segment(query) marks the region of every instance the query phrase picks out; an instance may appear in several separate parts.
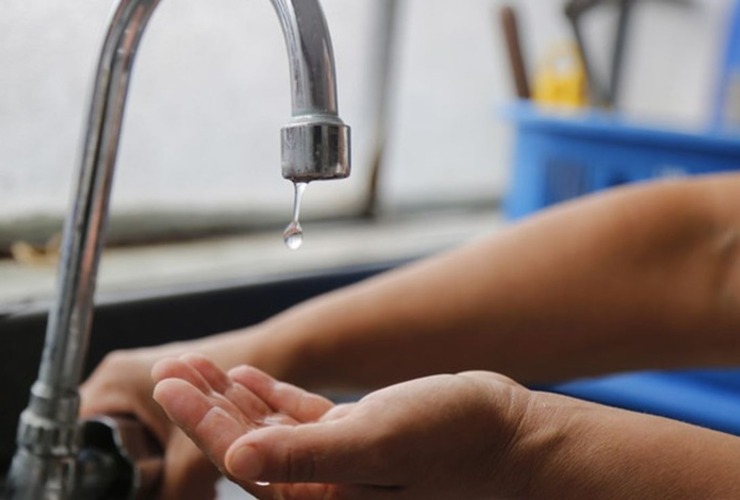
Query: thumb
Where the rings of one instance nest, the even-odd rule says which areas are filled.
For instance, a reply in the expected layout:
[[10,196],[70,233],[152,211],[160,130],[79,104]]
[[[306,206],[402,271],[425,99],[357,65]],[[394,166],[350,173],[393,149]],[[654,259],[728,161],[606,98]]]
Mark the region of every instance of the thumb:
[[345,420],[296,425],[279,425],[257,429],[241,437],[230,446],[225,457],[226,470],[237,479],[292,483],[332,483],[394,486],[388,474],[388,469],[375,442],[365,425],[359,429]]

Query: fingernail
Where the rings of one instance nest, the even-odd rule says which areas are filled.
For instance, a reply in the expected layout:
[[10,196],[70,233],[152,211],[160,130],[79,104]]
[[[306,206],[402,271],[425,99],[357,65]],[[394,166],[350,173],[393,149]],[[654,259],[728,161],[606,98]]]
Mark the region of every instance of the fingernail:
[[226,464],[227,469],[234,477],[242,479],[256,479],[262,471],[263,463],[258,451],[252,446],[245,445],[238,448],[231,454]]

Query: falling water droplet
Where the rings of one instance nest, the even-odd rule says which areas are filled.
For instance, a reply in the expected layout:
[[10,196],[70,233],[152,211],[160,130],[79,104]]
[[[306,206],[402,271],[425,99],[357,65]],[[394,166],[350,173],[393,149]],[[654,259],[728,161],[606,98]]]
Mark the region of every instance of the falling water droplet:
[[296,250],[302,245],[303,239],[303,233],[300,224],[294,221],[292,221],[285,230],[283,234],[284,242],[287,247],[292,250]]
[[302,245],[303,239],[303,231],[299,222],[300,210],[300,206],[307,183],[301,183],[299,182],[294,184],[295,189],[294,196],[293,218],[286,228],[283,234],[284,243],[289,249],[294,250],[298,249]]

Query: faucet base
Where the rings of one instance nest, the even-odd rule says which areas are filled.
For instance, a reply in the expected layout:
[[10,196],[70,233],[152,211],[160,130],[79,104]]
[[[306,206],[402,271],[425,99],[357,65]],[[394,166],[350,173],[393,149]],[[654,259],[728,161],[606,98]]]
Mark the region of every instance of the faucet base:
[[76,474],[76,460],[72,457],[45,457],[36,455],[25,449],[19,449],[13,459],[10,470],[2,491],[2,500],[60,500],[68,498],[74,498],[72,488],[74,484],[74,478]]

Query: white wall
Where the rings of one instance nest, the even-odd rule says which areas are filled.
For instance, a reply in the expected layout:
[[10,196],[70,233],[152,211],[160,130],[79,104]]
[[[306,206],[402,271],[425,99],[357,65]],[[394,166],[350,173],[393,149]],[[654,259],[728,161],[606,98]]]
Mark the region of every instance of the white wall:
[[[267,0],[171,0],[162,2],[142,43],[130,95],[114,193],[115,211],[167,208],[271,206],[288,213],[292,187],[278,176],[278,130],[289,114],[287,67],[279,27]],[[406,0],[403,10],[398,81],[384,187],[386,200],[392,203],[435,196],[492,195],[501,191],[505,178],[510,138],[507,126],[498,123],[494,108],[508,101],[512,92],[500,36],[493,22],[494,0]],[[27,213],[61,212],[66,207],[77,156],[89,80],[111,4],[111,0],[80,0],[76,2],[5,0],[0,18],[0,221]],[[698,124],[707,120],[729,0],[696,0],[690,10],[648,0],[637,10],[628,49],[623,108],[629,113],[651,121]],[[372,67],[375,0],[323,0],[337,55],[341,115],[354,128],[354,180],[313,188],[307,192],[307,202],[347,203],[360,193],[370,151],[372,128]],[[519,0],[529,61],[536,66],[550,45],[570,36],[560,14],[560,0]],[[605,42],[609,17],[597,15],[588,35]]]

